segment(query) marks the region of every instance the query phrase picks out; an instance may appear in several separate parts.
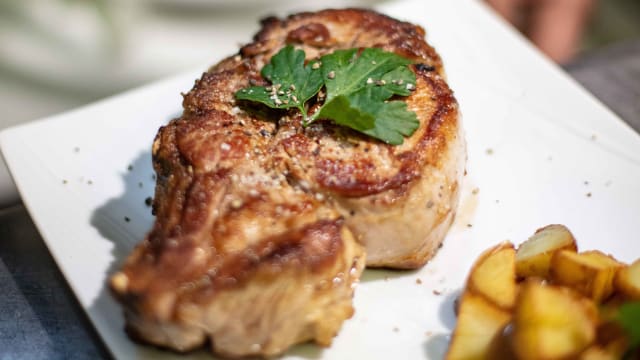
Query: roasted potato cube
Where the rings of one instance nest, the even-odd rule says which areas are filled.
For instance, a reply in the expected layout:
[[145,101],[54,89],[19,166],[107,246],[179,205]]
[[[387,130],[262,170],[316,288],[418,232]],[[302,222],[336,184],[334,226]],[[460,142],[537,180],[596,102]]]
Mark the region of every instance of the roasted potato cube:
[[586,350],[580,355],[579,360],[617,360],[621,358],[617,355],[609,352],[604,348],[597,345],[593,345]]
[[640,259],[637,260],[629,266],[618,271],[615,277],[614,283],[617,291],[626,297],[632,300],[640,300]]
[[[607,356],[611,356],[615,359],[621,359],[629,347],[629,343],[626,332],[612,316],[612,312],[618,313],[618,308],[603,309],[601,306],[599,317],[600,323],[597,329],[596,344],[598,344],[591,347],[596,347],[599,349],[593,351],[594,353],[605,352]],[[595,360],[597,354],[593,354]]]
[[518,277],[522,278],[534,276],[549,279],[549,269],[552,256],[556,251],[563,250],[568,250],[577,251],[577,247],[575,239],[569,230],[564,225],[549,225],[536,231],[536,233],[518,247],[516,254],[516,273]]
[[511,243],[505,242],[494,247],[482,253],[471,269],[467,285],[467,290],[480,294],[499,307],[506,309],[511,309],[515,301],[516,293],[515,262],[515,250]]
[[495,346],[502,336],[502,332],[505,325],[511,320],[511,314],[507,311],[496,306],[480,295],[466,292],[460,301],[458,318],[456,328],[453,333],[449,349],[445,359],[450,360],[494,359],[498,357],[494,351],[500,351],[499,346]]
[[595,304],[590,300],[581,296],[567,288],[527,281],[522,286],[518,294],[513,317],[512,347],[519,359],[561,359],[577,356],[595,340],[598,314]]
[[610,256],[598,251],[589,251],[580,253],[576,253],[572,251],[563,250],[553,254],[551,266],[551,278],[556,283],[568,286],[590,297],[595,301],[599,303],[608,298],[613,292],[613,281],[617,271],[625,266]]

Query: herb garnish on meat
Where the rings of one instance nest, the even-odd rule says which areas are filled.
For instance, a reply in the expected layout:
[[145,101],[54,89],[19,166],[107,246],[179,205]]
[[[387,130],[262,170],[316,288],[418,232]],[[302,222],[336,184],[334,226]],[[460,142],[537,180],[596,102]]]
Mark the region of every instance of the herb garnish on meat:
[[628,337],[628,351],[624,358],[627,359],[632,359],[635,351],[635,356],[639,350],[640,352],[640,302],[629,302],[620,306],[616,319],[621,327],[624,329]]
[[[390,144],[398,145],[403,143],[404,138],[413,134],[419,125],[415,112],[408,110],[405,102],[389,100],[393,95],[408,96],[415,88],[416,76],[408,67],[411,61],[396,54],[375,48],[339,50],[311,61],[305,66],[305,53],[289,45],[280,50],[262,70],[261,75],[272,84],[268,86],[254,86],[242,89],[235,94],[237,99],[258,102],[272,108],[281,109],[297,108],[303,116],[303,126],[307,126],[318,119],[331,119],[337,124],[348,127]],[[326,93],[324,103],[313,114],[308,114],[308,101],[320,93],[324,86]]]

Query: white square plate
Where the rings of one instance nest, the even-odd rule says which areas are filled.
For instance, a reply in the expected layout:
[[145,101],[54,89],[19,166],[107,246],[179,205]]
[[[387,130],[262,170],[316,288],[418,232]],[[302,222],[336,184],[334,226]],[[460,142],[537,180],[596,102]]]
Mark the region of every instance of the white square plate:
[[[573,231],[582,249],[600,248],[626,262],[640,256],[637,228],[640,211],[640,137],[479,3],[471,0],[447,1],[417,1],[392,2],[379,9],[392,16],[422,25],[427,30],[428,38],[443,57],[451,85],[461,106],[468,143],[468,170],[458,217],[437,257],[421,270],[409,272],[366,271],[355,295],[356,316],[346,322],[330,349],[320,349],[309,344],[292,349],[285,358],[377,359],[396,358],[441,358],[455,321],[452,304],[470,266],[482,250],[507,238],[519,244],[538,227],[551,223],[564,223]],[[144,199],[154,194],[149,147],[158,128],[181,112],[181,91],[187,91],[201,72],[196,70],[62,115],[3,131],[0,135],[1,148],[26,206],[53,255],[85,310],[115,358],[163,359],[176,355],[132,343],[124,333],[121,311],[105,289],[106,280],[151,226],[153,219]],[[208,357],[204,351],[189,356]]]

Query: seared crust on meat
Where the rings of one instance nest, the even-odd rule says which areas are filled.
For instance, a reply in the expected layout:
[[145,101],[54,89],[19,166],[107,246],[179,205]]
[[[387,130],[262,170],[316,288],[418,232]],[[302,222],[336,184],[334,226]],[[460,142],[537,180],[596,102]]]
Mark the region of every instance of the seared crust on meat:
[[[299,342],[311,340],[328,346],[344,320],[352,315],[353,286],[364,268],[366,247],[367,265],[406,268],[420,267],[434,255],[453,219],[466,156],[457,104],[443,77],[442,62],[434,50],[424,40],[424,29],[368,10],[347,9],[295,14],[285,19],[267,18],[253,42],[207,71],[183,99],[184,114],[159,130],[152,151],[157,183],[153,208],[157,218],[151,231],[125,262],[123,269],[112,277],[110,284],[116,298],[124,305],[128,332],[139,340],[180,351],[194,349],[209,341],[214,351],[227,356],[274,355]],[[411,67],[417,78],[416,91],[405,99],[410,110],[416,111],[421,127],[400,146],[387,145],[322,119],[303,129],[300,114],[236,102],[234,92],[250,85],[265,83],[259,71],[286,43],[304,49],[309,60],[340,49],[374,47],[394,52],[415,61]]]

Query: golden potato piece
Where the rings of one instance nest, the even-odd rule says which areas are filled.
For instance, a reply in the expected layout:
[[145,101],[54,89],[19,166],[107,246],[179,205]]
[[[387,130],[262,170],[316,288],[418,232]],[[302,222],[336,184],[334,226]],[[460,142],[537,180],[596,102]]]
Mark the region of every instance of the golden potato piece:
[[591,351],[595,354],[586,354],[596,359],[597,359],[598,353],[604,352],[606,356],[610,356],[614,359],[621,359],[629,347],[626,329],[625,331],[616,320],[606,320],[607,318],[611,318],[611,313],[607,314],[610,310],[617,313],[619,309],[615,308],[605,309],[600,308],[599,320],[601,321],[597,329],[597,334],[596,345],[592,345],[591,348],[597,348]]
[[515,262],[515,250],[511,243],[505,242],[494,247],[482,253],[473,266],[471,270],[467,284],[467,290],[480,294],[499,307],[506,309],[511,309],[515,301],[516,293]]
[[590,300],[580,296],[569,289],[527,281],[522,287],[518,295],[514,311],[512,341],[513,349],[519,359],[559,359],[577,356],[592,343],[596,336],[596,329],[598,313],[595,304]]
[[466,292],[460,301],[458,318],[456,328],[454,331],[448,352],[445,358],[447,360],[460,360],[493,359],[498,358],[494,351],[499,351],[500,347],[494,345],[499,341],[502,336],[502,331],[505,326],[511,319],[511,314],[507,311],[499,308],[491,303],[482,296],[468,292]]
[[617,360],[621,358],[618,355],[607,351],[606,349],[601,347],[597,345],[593,345],[586,350],[580,355],[579,360]]
[[614,283],[616,290],[625,296],[633,300],[640,300],[640,259],[637,260],[629,266],[618,271],[615,277]]
[[536,233],[518,247],[516,254],[516,273],[518,277],[522,278],[535,276],[548,279],[551,259],[555,252],[561,250],[568,250],[577,251],[577,247],[575,239],[569,230],[563,225],[548,225],[548,226],[538,229]]
[[572,251],[563,250],[553,254],[550,271],[552,280],[557,283],[568,286],[590,297],[595,301],[599,303],[608,298],[613,292],[613,281],[617,271],[625,266],[610,256],[598,251],[589,251],[581,253],[576,253]]

